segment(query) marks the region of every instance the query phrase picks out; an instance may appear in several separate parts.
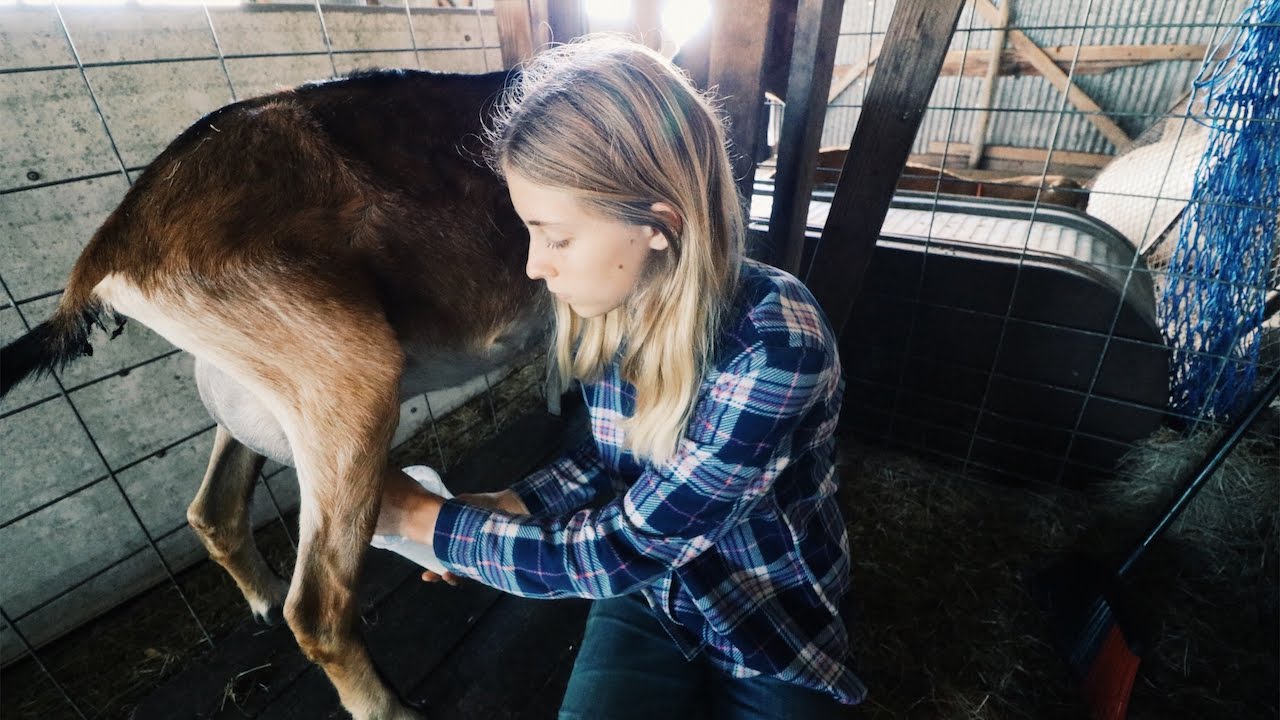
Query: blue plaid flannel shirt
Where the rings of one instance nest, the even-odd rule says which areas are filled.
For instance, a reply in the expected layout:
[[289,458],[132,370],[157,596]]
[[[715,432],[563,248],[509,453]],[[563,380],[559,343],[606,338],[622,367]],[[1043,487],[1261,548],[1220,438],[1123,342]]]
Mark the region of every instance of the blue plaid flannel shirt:
[[[623,448],[620,421],[634,409],[634,389],[620,378],[616,365],[582,388],[591,418],[592,440],[513,486],[532,514],[515,517],[450,500],[443,505],[434,534],[435,552],[452,571],[510,593],[533,598],[577,597],[604,598],[639,591],[687,658],[701,653],[733,677],[772,676],[831,694],[844,704],[862,701],[866,688],[847,666],[848,635],[839,610],[849,585],[848,537],[837,502],[833,439],[844,386],[833,335],[812,296],[797,279],[779,270],[749,260],[744,264],[740,288],[688,429],[670,463],[660,466],[640,462]],[[610,483],[617,495],[601,508],[580,509]]]

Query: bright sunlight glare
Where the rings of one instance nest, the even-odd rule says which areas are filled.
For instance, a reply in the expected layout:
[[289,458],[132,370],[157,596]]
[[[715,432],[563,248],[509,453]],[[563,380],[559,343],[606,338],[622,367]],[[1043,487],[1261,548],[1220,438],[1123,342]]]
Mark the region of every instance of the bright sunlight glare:
[[709,21],[711,14],[711,7],[710,0],[669,0],[665,5],[661,13],[661,21],[664,33],[677,47],[681,46],[695,35]]
[[[664,36],[678,47],[694,36],[709,20],[711,13],[711,0],[666,0],[661,11],[661,22]],[[589,15],[603,22],[612,24],[623,23],[632,17],[633,5],[632,0],[587,0],[586,8]]]
[[589,16],[605,22],[616,23],[624,22],[632,17],[632,0],[586,0],[586,10]]

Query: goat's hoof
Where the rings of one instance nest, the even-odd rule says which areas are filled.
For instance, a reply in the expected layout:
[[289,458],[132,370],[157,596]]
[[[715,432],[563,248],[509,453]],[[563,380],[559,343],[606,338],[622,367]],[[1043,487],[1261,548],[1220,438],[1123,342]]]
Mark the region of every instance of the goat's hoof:
[[263,612],[253,611],[254,620],[260,625],[267,627],[277,627],[285,622],[282,608],[278,606],[273,606],[268,608]]

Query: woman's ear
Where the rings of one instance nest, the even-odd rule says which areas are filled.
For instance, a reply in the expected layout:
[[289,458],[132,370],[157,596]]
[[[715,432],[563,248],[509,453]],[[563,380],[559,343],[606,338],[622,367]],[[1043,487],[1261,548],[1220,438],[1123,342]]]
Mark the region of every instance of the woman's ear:
[[[683,231],[683,220],[678,212],[669,204],[662,202],[657,202],[650,206],[650,211],[661,218],[666,226],[670,228],[678,235]],[[648,242],[652,250],[665,250],[669,245],[667,237],[656,228],[653,229]]]

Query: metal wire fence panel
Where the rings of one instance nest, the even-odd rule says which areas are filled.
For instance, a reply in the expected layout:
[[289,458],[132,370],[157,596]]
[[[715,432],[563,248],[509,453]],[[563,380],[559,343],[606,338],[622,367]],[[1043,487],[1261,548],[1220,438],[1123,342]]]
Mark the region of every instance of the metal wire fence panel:
[[[1201,162],[1206,107],[1188,99],[1201,67],[1224,58],[1223,40],[1252,22],[1240,14],[1250,3],[1083,0],[1067,3],[1012,3],[1003,46],[996,47],[996,4],[983,0],[963,11],[886,221],[855,313],[859,323],[846,340],[851,385],[846,417],[868,435],[953,460],[962,469],[1015,482],[1047,482],[1081,487],[1113,472],[1117,461],[1160,427],[1186,428],[1197,421],[1197,412],[1169,405],[1170,353],[1156,310],[1168,281],[1169,235],[1191,203],[1196,166]],[[818,181],[835,182],[855,127],[893,2],[878,2],[846,10],[823,139]],[[1256,336],[1263,366],[1280,362],[1274,267],[1267,286],[1252,289],[1258,310],[1268,296],[1274,309]],[[818,192],[810,208],[810,256],[825,218],[827,196]],[[1252,194],[1263,216],[1277,217],[1280,204],[1273,192]],[[1198,345],[1189,356],[1221,365],[1220,354]],[[767,218],[768,199],[759,198],[753,217]],[[986,74],[992,62],[1001,63],[992,81]]]
[[[0,6],[0,193],[0,341],[10,342],[47,317],[58,301],[64,278],[83,245],[152,157],[189,124],[223,104],[374,64],[481,72],[501,66],[492,3],[452,11],[414,2],[395,7],[331,7],[314,3],[232,7],[26,4]],[[99,352],[48,378],[22,386],[0,404],[0,440],[6,451],[0,467],[0,490],[7,499],[0,521],[0,607],[7,614],[0,638],[7,664],[158,582],[168,582],[197,641],[206,636],[207,619],[172,578],[174,572],[206,557],[185,523],[185,510],[207,462],[212,436],[209,417],[195,393],[190,358],[141,325],[132,322],[121,339],[110,343],[100,330],[91,339]],[[251,509],[256,526],[283,522],[299,501],[292,470],[270,468]],[[444,414],[486,389],[496,376],[432,396],[437,414]],[[419,396],[404,403],[398,443],[428,424],[427,398]]]

